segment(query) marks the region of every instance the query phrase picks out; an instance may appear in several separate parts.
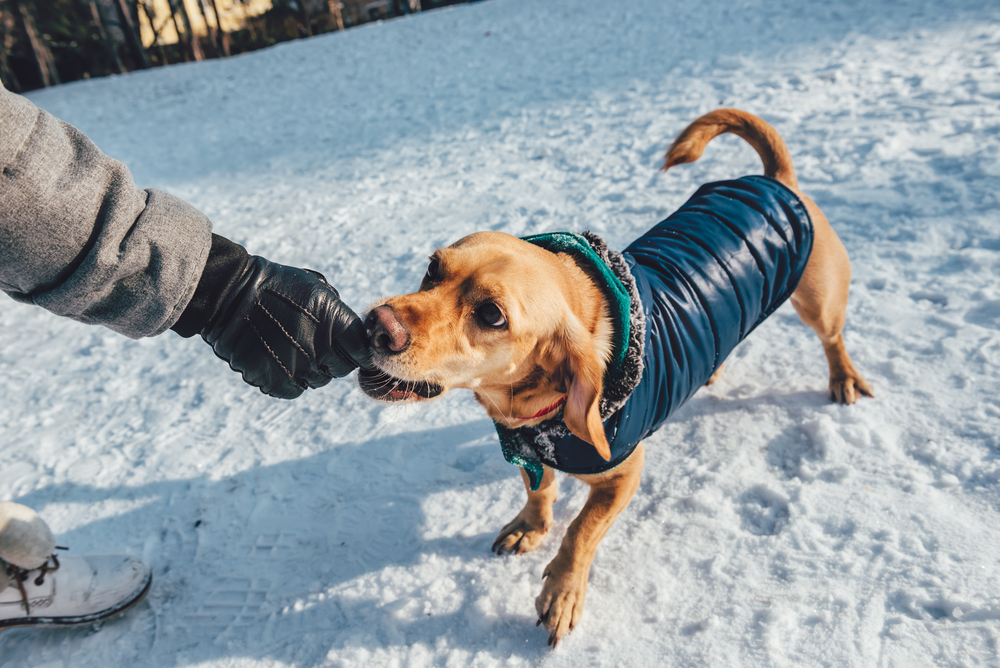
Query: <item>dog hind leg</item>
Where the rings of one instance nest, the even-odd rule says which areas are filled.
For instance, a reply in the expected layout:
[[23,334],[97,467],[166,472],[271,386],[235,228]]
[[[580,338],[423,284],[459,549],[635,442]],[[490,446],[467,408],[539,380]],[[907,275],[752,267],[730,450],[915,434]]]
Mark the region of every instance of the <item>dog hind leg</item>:
[[[734,133],[750,143],[761,158],[766,174],[781,182],[799,195],[811,216],[814,229],[813,249],[802,278],[791,300],[801,319],[817,333],[823,345],[830,367],[830,397],[837,403],[854,404],[858,394],[874,396],[871,386],[855,368],[845,348],[842,331],[844,326],[851,273],[850,264],[846,249],[820,209],[801,192],[787,146],[777,131],[759,117],[737,109],[719,109],[704,115],[690,124],[674,141],[668,149],[663,168],[664,172],[676,165],[693,162],[701,156],[706,145],[719,134]],[[717,379],[714,374],[709,383]]]
[[725,365],[724,361],[715,371],[711,376],[705,383],[705,386],[710,386],[717,382],[721,375]]
[[792,303],[803,322],[815,331],[822,343],[828,361],[830,374],[829,390],[831,399],[838,403],[853,404],[860,394],[873,397],[873,389],[855,368],[845,347],[843,335],[851,274],[850,262],[845,247],[821,211],[808,197],[799,193],[808,210],[813,222],[814,232],[813,250],[799,284],[791,298]]

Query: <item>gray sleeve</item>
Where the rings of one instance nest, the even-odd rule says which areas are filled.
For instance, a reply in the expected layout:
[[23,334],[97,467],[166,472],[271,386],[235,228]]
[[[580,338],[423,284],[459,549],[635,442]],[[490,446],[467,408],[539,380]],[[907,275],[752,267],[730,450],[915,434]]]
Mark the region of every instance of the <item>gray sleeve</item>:
[[92,324],[100,324],[134,339],[159,334],[175,323],[191,299],[208,258],[211,242],[211,223],[203,214],[178,198],[159,191],[137,189],[126,165],[103,154],[85,135],[24,99],[0,88],[0,288],[16,300],[39,305],[57,314]]

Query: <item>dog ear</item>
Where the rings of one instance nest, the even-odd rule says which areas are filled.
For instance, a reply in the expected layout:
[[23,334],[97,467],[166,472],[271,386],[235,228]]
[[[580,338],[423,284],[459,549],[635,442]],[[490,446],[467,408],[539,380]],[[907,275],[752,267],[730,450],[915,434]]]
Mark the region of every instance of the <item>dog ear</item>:
[[578,326],[570,327],[564,339],[565,353],[563,368],[569,386],[564,411],[564,420],[567,427],[574,435],[595,447],[599,455],[607,462],[611,459],[610,447],[606,438],[599,408],[599,403],[603,388],[603,368],[590,337]]

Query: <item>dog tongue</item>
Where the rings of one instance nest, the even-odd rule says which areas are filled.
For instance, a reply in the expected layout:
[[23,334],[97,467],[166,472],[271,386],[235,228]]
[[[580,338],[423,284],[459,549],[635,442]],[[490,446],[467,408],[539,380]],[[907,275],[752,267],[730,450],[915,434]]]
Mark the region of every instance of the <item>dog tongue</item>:
[[403,400],[409,398],[414,395],[413,391],[407,387],[403,386],[399,386],[401,387],[391,390],[388,394],[393,400]]
[[379,400],[396,402],[411,399],[427,399],[435,397],[442,393],[443,389],[438,385],[429,383],[425,381],[404,381],[377,370],[367,370],[363,369],[359,372],[358,381],[361,389],[370,396]]

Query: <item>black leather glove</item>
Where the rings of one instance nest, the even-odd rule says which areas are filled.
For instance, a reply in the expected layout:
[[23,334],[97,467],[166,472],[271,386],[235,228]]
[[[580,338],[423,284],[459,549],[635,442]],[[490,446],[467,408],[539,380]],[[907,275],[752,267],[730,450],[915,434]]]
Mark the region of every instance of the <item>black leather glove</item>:
[[368,342],[362,322],[318,272],[276,264],[257,256],[249,256],[241,246],[214,234],[208,263],[191,302],[172,329],[185,337],[199,333],[219,357],[229,362],[231,368],[241,373],[245,381],[271,396],[289,399],[298,397],[305,389],[323,387],[333,378],[345,376],[359,366],[371,367]]

